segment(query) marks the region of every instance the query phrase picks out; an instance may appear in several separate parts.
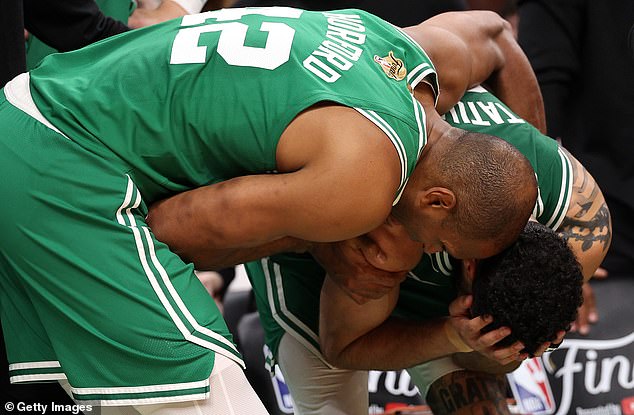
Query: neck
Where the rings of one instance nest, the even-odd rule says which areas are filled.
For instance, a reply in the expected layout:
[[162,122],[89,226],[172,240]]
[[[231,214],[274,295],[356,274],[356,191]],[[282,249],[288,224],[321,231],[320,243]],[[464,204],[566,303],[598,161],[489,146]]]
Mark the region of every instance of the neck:
[[463,130],[453,127],[444,120],[442,118],[437,112],[433,111],[434,112],[427,112],[427,143],[424,148],[420,159],[427,158],[428,154],[432,152],[436,149],[442,148],[465,133]]
[[427,143],[426,148],[438,141],[438,139],[450,133],[450,131],[456,129],[450,125],[441,117],[436,108],[433,92],[427,84],[423,84],[422,88],[417,86],[414,92],[415,97],[422,104],[426,116],[427,138]]

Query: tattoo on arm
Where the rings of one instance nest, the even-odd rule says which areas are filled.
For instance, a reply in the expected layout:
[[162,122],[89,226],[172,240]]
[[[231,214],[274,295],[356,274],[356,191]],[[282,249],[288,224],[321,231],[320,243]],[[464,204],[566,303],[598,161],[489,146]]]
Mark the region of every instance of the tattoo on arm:
[[505,375],[495,375],[469,371],[457,371],[446,375],[436,381],[431,385],[426,397],[426,401],[435,415],[489,415],[510,414],[506,398],[507,384]]
[[566,151],[572,163],[573,169],[573,178],[572,197],[568,211],[565,218],[557,231],[570,242],[580,244],[582,251],[589,251],[596,243],[601,245],[604,252],[608,249],[612,237],[610,214],[602,194],[596,182],[584,167]]

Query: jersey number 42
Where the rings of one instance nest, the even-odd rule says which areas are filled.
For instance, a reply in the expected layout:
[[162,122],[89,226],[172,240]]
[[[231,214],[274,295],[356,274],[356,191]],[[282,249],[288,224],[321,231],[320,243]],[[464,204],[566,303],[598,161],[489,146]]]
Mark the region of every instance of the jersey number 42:
[[[221,32],[217,44],[216,51],[229,65],[254,67],[271,70],[275,69],[289,60],[295,30],[283,22],[262,22],[258,30],[269,33],[264,47],[253,47],[244,45],[249,25],[238,21],[244,16],[253,14],[265,16],[298,19],[304,11],[290,8],[279,7],[272,8],[223,9],[183,17],[181,27],[176,36],[173,43],[170,64],[186,64],[205,63],[207,54],[207,46],[199,44],[201,34],[209,32]],[[215,20],[210,23],[205,23],[211,19]]]

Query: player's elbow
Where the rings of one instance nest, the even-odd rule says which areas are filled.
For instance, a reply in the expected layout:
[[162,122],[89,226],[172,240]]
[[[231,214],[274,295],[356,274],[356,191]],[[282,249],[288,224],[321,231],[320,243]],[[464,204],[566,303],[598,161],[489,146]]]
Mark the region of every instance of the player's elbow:
[[330,365],[337,368],[342,369],[352,369],[348,365],[344,353],[345,347],[341,344],[334,341],[329,341],[322,338],[320,340],[320,345],[323,357],[326,362]]
[[349,369],[345,358],[346,350],[351,343],[351,339],[344,334],[343,326],[339,329],[330,328],[322,322],[320,326],[319,344],[322,355],[325,361],[331,366],[343,369]]

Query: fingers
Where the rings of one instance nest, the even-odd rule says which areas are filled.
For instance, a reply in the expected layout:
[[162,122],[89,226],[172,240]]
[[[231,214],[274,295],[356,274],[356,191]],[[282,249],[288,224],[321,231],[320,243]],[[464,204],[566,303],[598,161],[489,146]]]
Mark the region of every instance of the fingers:
[[576,332],[585,336],[589,331],[587,316],[587,308],[585,304],[584,304],[578,308],[577,319],[573,323],[571,327],[571,331]]
[[[511,333],[511,330],[507,327],[501,327],[491,331],[479,337],[477,341],[479,347],[475,350],[482,349],[492,347]],[[481,325],[482,323],[479,322],[475,323],[476,327]],[[482,320],[479,317],[478,320]]]
[[571,331],[575,332],[575,331],[582,335],[587,335],[590,331],[590,324],[596,323],[598,320],[598,315],[594,293],[589,283],[585,282],[582,287],[584,300],[582,305],[579,307],[576,320],[571,327]]
[[[584,305],[586,303],[587,313],[587,319],[589,323],[593,324],[598,321],[598,313],[596,303],[596,299],[594,293],[590,284],[586,282],[583,286]],[[588,329],[589,332],[589,326]]]
[[520,362],[529,357],[527,353],[521,352],[525,348],[524,344],[518,341],[508,346],[498,346],[499,342],[511,334],[511,328],[504,326],[490,331],[486,333],[482,333],[482,329],[491,323],[494,319],[490,316],[480,316],[472,319],[464,315],[467,313],[472,300],[470,296],[463,296],[455,300],[450,306],[451,324],[462,340],[467,346],[483,355],[501,365],[506,365],[515,362]]
[[566,332],[562,330],[558,332],[557,335],[556,339],[552,342],[551,343],[559,345],[563,340],[565,336]]
[[494,350],[491,354],[491,358],[501,364],[505,365],[515,361],[523,361],[528,357],[528,353],[524,353],[520,352],[524,349],[524,345],[518,341],[508,347],[500,348]]
[[595,272],[593,276],[593,278],[603,279],[608,277],[608,272],[606,269],[599,267]]
[[483,355],[501,365],[506,365],[513,362],[520,362],[528,357],[528,354],[521,351],[525,348],[524,344],[518,341],[506,347],[496,346],[498,342],[510,334],[511,330],[506,327],[501,327],[482,336],[475,342],[474,349]]
[[450,303],[449,308],[449,315],[452,317],[465,317],[470,318],[470,308],[473,301],[473,296],[469,295],[458,296],[458,297]]
[[534,354],[534,356],[538,357],[542,355],[546,352],[551,352],[555,350],[563,340],[566,333],[564,330],[558,332],[556,338],[551,342],[547,342],[540,345]]

